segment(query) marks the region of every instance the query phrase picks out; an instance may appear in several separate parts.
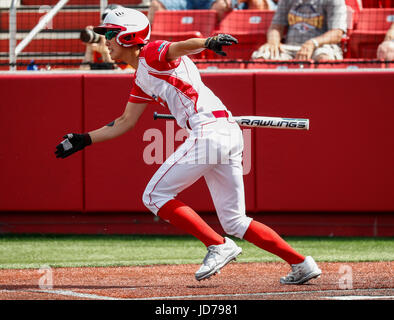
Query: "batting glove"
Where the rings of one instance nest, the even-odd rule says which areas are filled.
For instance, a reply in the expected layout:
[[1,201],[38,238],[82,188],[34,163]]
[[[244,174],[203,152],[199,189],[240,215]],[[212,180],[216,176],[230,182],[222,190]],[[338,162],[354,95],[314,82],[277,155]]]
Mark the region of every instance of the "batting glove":
[[87,133],[81,134],[71,133],[64,136],[62,137],[66,139],[64,140],[58,145],[56,147],[56,152],[55,150],[56,158],[65,158],[76,152],[81,150],[92,143],[91,136]]
[[228,46],[233,44],[233,43],[237,44],[238,40],[230,35],[226,34],[218,34],[218,35],[211,37],[207,38],[204,46],[209,49],[220,55],[224,56],[228,55],[222,50],[222,46]]

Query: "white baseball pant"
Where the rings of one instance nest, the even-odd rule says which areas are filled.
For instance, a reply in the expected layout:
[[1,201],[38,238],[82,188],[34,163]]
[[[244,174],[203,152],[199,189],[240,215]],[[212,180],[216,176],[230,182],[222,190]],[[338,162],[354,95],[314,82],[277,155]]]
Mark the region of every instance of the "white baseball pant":
[[[190,135],[180,147],[166,160],[154,175],[148,184],[143,195],[143,201],[146,207],[156,215],[162,206],[197,181],[200,177],[204,176],[212,198],[222,229],[228,234],[242,239],[252,219],[245,215],[245,204],[242,161],[243,142],[242,131],[236,123],[226,118],[218,118],[191,131]],[[202,197],[198,193],[195,197]]]

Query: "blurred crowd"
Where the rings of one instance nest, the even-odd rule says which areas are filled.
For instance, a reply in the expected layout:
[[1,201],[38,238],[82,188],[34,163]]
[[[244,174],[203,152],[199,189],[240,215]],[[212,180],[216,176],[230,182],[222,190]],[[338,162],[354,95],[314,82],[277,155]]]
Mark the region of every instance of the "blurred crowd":
[[[216,10],[218,23],[230,12],[234,10],[269,10],[274,12],[272,20],[266,34],[266,43],[263,44],[252,53],[249,59],[254,61],[271,60],[281,61],[298,60],[311,60],[315,61],[344,60],[344,52],[343,43],[346,38],[349,27],[349,7],[346,0],[150,0],[146,14],[152,26],[155,20],[155,14],[160,11],[171,10]],[[86,45],[84,56],[80,69],[86,70],[109,69],[127,69],[132,67],[121,62],[112,60],[107,47],[105,37],[94,33],[91,25],[81,31],[80,38]],[[394,21],[386,34],[383,42],[377,47],[376,58],[387,61],[394,61]],[[117,4],[110,4],[103,12],[101,18],[102,22],[110,10],[120,6]]]

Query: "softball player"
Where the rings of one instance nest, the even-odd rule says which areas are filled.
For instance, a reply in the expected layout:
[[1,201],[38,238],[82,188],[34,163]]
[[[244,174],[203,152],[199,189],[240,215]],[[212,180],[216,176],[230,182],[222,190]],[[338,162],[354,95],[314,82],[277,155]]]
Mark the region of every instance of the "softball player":
[[189,136],[181,146],[167,159],[150,180],[143,195],[143,202],[150,211],[171,224],[194,236],[204,243],[208,251],[201,266],[195,275],[197,280],[205,279],[219,272],[221,268],[241,254],[242,250],[234,241],[217,233],[190,207],[176,199],[177,194],[191,185],[201,177],[205,178],[221,224],[226,233],[248,241],[278,256],[290,264],[292,271],[286,276],[281,278],[280,282],[286,284],[300,284],[318,276],[322,273],[311,256],[305,257],[297,252],[274,231],[265,225],[246,216],[242,167],[242,152],[243,148],[242,131],[232,117],[231,113],[214,93],[202,83],[197,66],[186,56],[209,49],[221,55],[225,55],[221,48],[238,42],[230,35],[222,34],[204,39],[194,38],[179,42],[157,41],[148,43],[150,35],[150,24],[145,15],[136,10],[120,7],[108,13],[102,25],[95,27],[94,31],[105,36],[112,60],[121,60],[136,68],[129,100],[122,115],[104,127],[83,134],[69,133],[56,148],[56,157],[64,158],[92,144],[115,138],[133,128],[149,102],[156,101],[168,109],[175,118],[179,126],[189,130]]

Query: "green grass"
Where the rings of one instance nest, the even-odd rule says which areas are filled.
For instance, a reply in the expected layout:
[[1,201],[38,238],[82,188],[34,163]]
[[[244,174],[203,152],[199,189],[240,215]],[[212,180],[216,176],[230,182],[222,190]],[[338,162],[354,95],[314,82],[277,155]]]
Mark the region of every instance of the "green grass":
[[[112,266],[127,266],[161,264],[175,264],[200,263],[207,252],[205,248],[196,238],[182,236],[129,236],[97,235],[93,236],[83,235],[66,236],[60,235],[55,236],[41,235],[1,235],[0,240],[0,268],[38,268],[45,264],[54,267]],[[305,255],[312,255],[316,261],[343,262],[372,261],[394,261],[394,238],[346,238],[286,237],[286,241],[299,252]],[[239,257],[238,262],[263,262],[282,261],[277,257],[245,241],[233,238],[243,249],[243,254]]]

